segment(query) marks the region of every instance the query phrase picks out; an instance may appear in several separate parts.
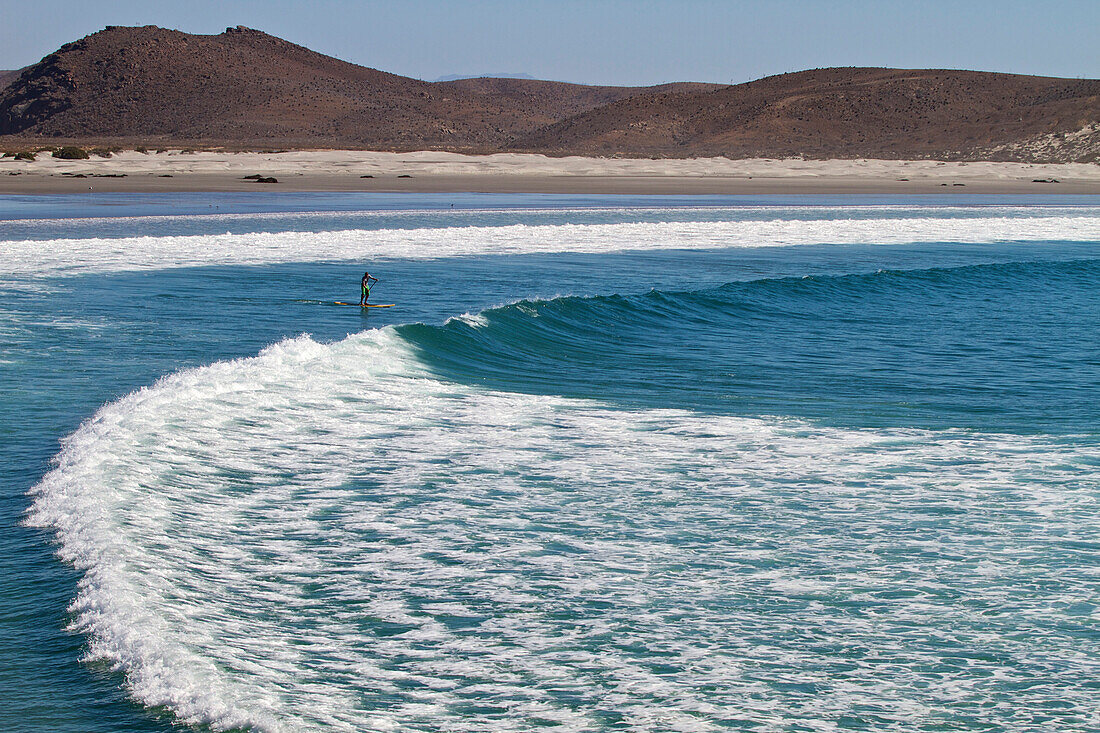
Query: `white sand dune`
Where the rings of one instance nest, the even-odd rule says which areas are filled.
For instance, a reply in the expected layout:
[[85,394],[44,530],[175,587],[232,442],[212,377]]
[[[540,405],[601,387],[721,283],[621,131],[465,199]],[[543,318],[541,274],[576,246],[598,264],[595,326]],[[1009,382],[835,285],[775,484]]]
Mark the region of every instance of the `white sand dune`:
[[[731,159],[650,159],[555,157],[531,154],[498,154],[479,156],[430,151],[399,153],[341,150],[322,150],[267,153],[189,152],[173,150],[158,153],[120,152],[107,159],[93,156],[90,160],[60,160],[42,152],[34,162],[5,160],[0,165],[0,192],[40,192],[93,187],[100,190],[224,190],[256,187],[242,177],[253,174],[278,177],[282,187],[293,190],[564,190],[621,192],[674,192],[681,183],[685,193],[777,191],[802,188],[811,190],[912,192],[928,191],[929,186],[979,186],[991,191],[1019,189],[1045,193],[1100,193],[1100,165],[871,160]],[[127,179],[72,180],[73,176],[123,176]],[[1060,185],[1037,186],[1036,179],[1057,181]]]

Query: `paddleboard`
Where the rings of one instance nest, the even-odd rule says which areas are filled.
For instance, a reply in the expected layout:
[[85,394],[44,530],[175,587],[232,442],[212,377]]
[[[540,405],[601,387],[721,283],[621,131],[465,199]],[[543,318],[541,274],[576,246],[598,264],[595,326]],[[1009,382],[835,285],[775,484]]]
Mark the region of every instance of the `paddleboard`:
[[393,307],[397,304],[371,304],[361,305],[357,303],[333,302],[334,305],[347,306],[353,306],[367,308],[386,308]]

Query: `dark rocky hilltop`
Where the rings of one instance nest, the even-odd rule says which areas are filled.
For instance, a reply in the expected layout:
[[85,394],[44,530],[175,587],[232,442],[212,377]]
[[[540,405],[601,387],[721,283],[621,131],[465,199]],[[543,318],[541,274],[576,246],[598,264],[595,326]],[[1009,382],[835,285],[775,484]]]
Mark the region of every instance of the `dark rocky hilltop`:
[[1100,160],[1100,82],[967,71],[842,68],[797,72],[732,86],[686,83],[641,88],[589,86],[528,79],[482,78],[430,83],[344,62],[255,30],[237,26],[217,35],[195,35],[149,26],[139,28],[111,27],[62,47],[39,62],[17,72],[0,72],[0,146],[58,143],[250,148],[362,148],[384,150],[441,149],[462,152],[531,151],[555,154],[685,157],[705,156],[754,157],[995,159],[1056,162]]
[[[648,90],[643,88],[599,87],[530,80],[482,79],[429,83],[347,63],[252,29],[237,26],[217,35],[194,35],[147,25],[139,28],[113,27],[66,45],[29,68],[0,93],[0,134],[51,138],[195,143],[201,145],[415,149],[493,150],[506,147],[518,137],[565,117]],[[714,85],[672,85],[690,91],[718,87]]]

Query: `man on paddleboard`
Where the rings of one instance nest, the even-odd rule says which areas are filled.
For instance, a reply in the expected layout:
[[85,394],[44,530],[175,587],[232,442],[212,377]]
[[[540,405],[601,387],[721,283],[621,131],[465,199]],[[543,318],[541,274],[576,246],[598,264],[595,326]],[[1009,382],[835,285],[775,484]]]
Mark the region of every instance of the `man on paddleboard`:
[[365,272],[361,281],[361,297],[359,305],[362,306],[366,305],[369,298],[370,290],[372,286],[372,283],[378,283],[377,279],[370,276],[369,272]]

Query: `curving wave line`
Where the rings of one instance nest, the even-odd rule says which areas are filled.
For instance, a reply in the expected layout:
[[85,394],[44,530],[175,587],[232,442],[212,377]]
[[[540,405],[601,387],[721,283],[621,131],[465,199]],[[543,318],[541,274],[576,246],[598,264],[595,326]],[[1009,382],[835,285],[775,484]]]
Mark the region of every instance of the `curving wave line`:
[[515,223],[518,218],[530,226],[562,224],[565,220],[573,224],[612,223],[599,217],[626,223],[727,220],[776,219],[809,220],[839,216],[845,219],[906,218],[970,219],[1006,216],[1016,218],[1043,218],[1095,214],[1095,208],[1081,205],[1031,204],[1025,206],[1006,204],[950,205],[908,204],[848,204],[839,209],[837,205],[754,205],[722,206],[700,205],[647,206],[640,205],[560,208],[393,209],[265,212],[202,214],[178,214],[84,218],[0,220],[0,225],[10,241],[28,237],[38,240],[53,240],[61,233],[72,239],[95,237],[120,238],[135,230],[151,236],[210,234],[227,225],[239,234],[248,231],[300,231],[309,232],[375,229],[461,228],[472,225],[497,226]]
[[977,218],[891,217],[868,219],[735,221],[474,227],[427,229],[354,230],[335,232],[264,232],[222,235],[57,239],[47,243],[32,240],[0,241],[0,276],[25,278],[210,265],[254,265],[292,262],[400,258],[424,259],[479,255],[504,255],[553,252],[597,253],[656,249],[717,249],[733,247],[791,246],[811,244],[898,244],[924,242],[990,243],[995,242],[1100,241],[1100,216],[1089,214],[1024,217],[994,216]]
[[[544,392],[711,410],[707,406],[740,403],[734,410],[827,417],[839,410],[849,418],[872,403],[878,421],[896,408],[888,422],[928,427],[965,426],[997,430],[1083,432],[1093,427],[1090,394],[1100,372],[1090,335],[1100,301],[1093,286],[1100,274],[1100,258],[1055,261],[1023,261],[950,267],[756,279],[685,292],[660,290],[624,295],[569,296],[521,301],[450,319],[440,327],[421,323],[398,326],[396,332],[418,348],[418,354],[436,373],[509,391]],[[935,369],[914,367],[921,354],[939,349]],[[935,333],[909,327],[910,323],[937,323]],[[985,411],[997,413],[989,422],[976,417]],[[938,392],[933,406],[921,401]],[[973,323],[982,323],[982,334],[973,333]],[[943,350],[945,340],[959,348]]]
[[679,410],[626,410],[599,403],[492,391],[441,380],[428,372],[398,330],[383,328],[325,346],[304,337],[281,342],[253,357],[175,373],[104,408],[65,441],[55,468],[34,488],[29,523],[55,531],[61,557],[82,571],[72,628],[88,636],[88,657],[115,665],[138,702],[167,707],[186,723],[259,730],[593,730],[629,726],[636,730],[718,730],[733,720],[778,730],[798,721],[837,721],[854,709],[873,710],[879,729],[897,730],[970,712],[1007,730],[1028,730],[1051,715],[1084,716],[1096,705],[1088,668],[1100,645],[1073,627],[1090,583],[1087,540],[1095,538],[1100,452],[1094,442],[947,431],[828,429],[792,420],[699,415]]

